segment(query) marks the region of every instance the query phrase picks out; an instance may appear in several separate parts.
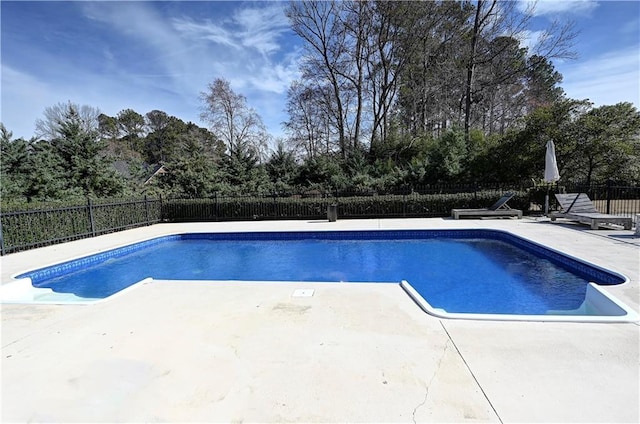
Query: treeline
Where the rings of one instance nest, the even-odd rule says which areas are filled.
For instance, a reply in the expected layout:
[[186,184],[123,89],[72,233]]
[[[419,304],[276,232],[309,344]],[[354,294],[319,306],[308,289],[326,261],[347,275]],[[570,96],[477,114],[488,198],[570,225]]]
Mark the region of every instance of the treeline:
[[[152,111],[143,116],[128,109],[111,118],[84,107],[85,117],[78,113],[79,107],[69,103],[49,108],[60,113],[58,126],[50,125],[52,138],[13,139],[3,125],[0,129],[0,143],[2,158],[0,193],[3,201],[50,200],[83,197],[105,197],[160,194],[184,197],[208,197],[214,194],[255,193],[284,193],[309,190],[349,190],[382,192],[439,183],[483,183],[524,184],[540,182],[543,171],[545,140],[554,139],[563,183],[616,181],[633,184],[640,183],[640,113],[629,103],[592,108],[584,101],[565,100],[538,109],[524,119],[523,128],[498,137],[487,137],[477,130],[471,132],[474,150],[467,150],[462,130],[451,129],[436,137],[425,135],[389,143],[384,152],[375,156],[363,149],[355,151],[345,159],[337,151],[299,158],[282,142],[263,159],[253,150],[241,147],[231,156],[222,142],[210,131],[159,111]],[[96,121],[96,127],[88,126],[87,115]],[[135,115],[138,126],[129,125]],[[161,166],[163,172],[153,175]]]
[[537,40],[527,40],[533,8],[522,9],[523,2],[503,2],[495,0],[472,1],[352,1],[340,2],[302,1],[292,2],[286,10],[293,30],[305,43],[301,63],[302,78],[291,86],[289,93],[287,130],[308,155],[335,149],[345,158],[365,145],[372,155],[399,138],[421,137],[426,134],[440,136],[449,129],[458,128],[463,131],[466,145],[472,142],[472,130],[476,129],[488,136],[503,135],[510,129],[522,127],[521,119],[538,107],[562,99],[563,91],[556,86],[563,78],[550,64],[552,59],[573,57],[571,47],[576,34],[571,23],[555,22],[547,28],[539,29]]
[[533,11],[519,9],[522,2],[477,1],[471,2],[302,1],[290,3],[286,11],[294,32],[303,40],[305,49],[300,61],[302,80],[293,82],[287,95],[285,138],[273,141],[259,116],[224,78],[215,79],[201,94],[204,128],[155,109],[145,114],[129,109],[110,117],[95,108],[68,102],[50,106],[36,123],[36,134],[30,140],[14,139],[9,129],[1,128],[1,199],[5,200],[39,200],[155,194],[189,197],[208,197],[216,193],[284,193],[309,190],[387,191],[441,183],[469,183],[538,184],[543,174],[545,142],[554,140],[563,183],[589,183],[610,180],[633,184],[640,183],[640,113],[630,102],[594,108],[588,101],[568,99],[558,85],[563,77],[553,68],[552,59],[571,57],[574,37],[571,24],[555,23],[541,33],[537,43],[522,46]]

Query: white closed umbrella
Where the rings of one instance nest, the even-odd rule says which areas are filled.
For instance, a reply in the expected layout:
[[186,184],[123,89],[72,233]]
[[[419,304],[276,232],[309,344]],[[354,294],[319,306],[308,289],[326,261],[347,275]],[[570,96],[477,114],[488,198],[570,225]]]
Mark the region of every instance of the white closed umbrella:
[[[554,142],[551,140],[549,140],[546,145],[545,166],[544,177],[544,181],[548,183],[552,183],[557,181],[561,178],[558,170]],[[549,189],[545,197],[545,216],[548,215],[549,205]]]
[[544,176],[544,182],[552,182],[559,181],[560,177],[557,165],[554,142],[549,140],[546,145],[545,167]]

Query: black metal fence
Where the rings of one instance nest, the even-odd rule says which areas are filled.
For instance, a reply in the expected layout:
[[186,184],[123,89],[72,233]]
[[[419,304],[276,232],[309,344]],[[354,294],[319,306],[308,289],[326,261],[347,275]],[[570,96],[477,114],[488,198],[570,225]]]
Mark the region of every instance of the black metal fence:
[[60,243],[119,231],[160,222],[161,218],[161,199],[149,199],[145,197],[144,199],[130,200],[108,200],[96,201],[89,199],[84,204],[61,207],[46,207],[40,206],[29,210],[11,211],[3,211],[0,215],[0,250],[2,254]]
[[58,207],[37,207],[26,210],[4,211],[0,213],[0,249],[3,254],[114,232],[161,222],[195,222],[245,220],[326,219],[329,205],[337,205],[338,217],[342,219],[359,218],[448,217],[452,208],[476,208],[489,206],[507,190],[516,194],[508,203],[512,208],[521,209],[527,214],[541,214],[545,195],[550,194],[552,209],[556,208],[552,192],[586,192],[601,212],[631,216],[640,213],[640,187],[612,185],[519,187],[496,185],[491,186],[435,185],[387,193],[363,192],[317,192],[259,195],[229,196],[217,195],[204,199],[152,199],[148,198],[132,200],[88,200],[81,204]]
[[[452,207],[481,207],[494,202],[508,189],[452,186],[435,186],[433,187],[421,187],[419,191],[399,191],[381,194],[373,192],[348,192],[302,193],[283,195],[270,195],[216,196],[204,199],[168,199],[163,202],[162,211],[163,220],[173,222],[186,222],[250,220],[303,219],[325,219],[329,205],[336,204],[340,219],[366,218],[436,217],[449,215]],[[521,193],[510,201],[510,206],[522,208],[528,208],[528,196],[526,191],[512,190]]]
[[593,202],[596,208],[601,213],[633,216],[640,213],[640,186],[626,186],[609,183],[600,185],[574,185],[560,186],[559,189],[569,193],[586,193]]

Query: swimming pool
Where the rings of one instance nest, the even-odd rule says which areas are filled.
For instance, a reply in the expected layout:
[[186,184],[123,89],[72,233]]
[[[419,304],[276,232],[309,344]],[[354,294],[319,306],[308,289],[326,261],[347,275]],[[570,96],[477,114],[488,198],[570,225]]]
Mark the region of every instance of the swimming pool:
[[104,299],[143,280],[199,280],[345,282],[392,282],[400,284],[423,309],[431,314],[449,317],[485,317],[494,315],[528,317],[541,317],[575,315],[624,317],[626,311],[590,282],[602,285],[622,284],[627,280],[624,276],[586,263],[503,231],[493,230],[388,230],[382,231],[262,232],[238,233],[198,233],[164,236],[52,266],[23,273],[15,277],[34,287],[41,299],[65,293],[82,300]]

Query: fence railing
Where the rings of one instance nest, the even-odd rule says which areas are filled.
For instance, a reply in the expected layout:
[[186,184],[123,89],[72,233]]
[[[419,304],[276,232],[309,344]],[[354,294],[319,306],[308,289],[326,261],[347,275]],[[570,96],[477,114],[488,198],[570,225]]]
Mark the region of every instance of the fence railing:
[[506,191],[513,191],[516,195],[508,202],[512,208],[521,209],[527,214],[541,213],[545,194],[551,194],[551,208],[556,207],[551,192],[586,192],[601,212],[631,216],[640,213],[640,187],[608,185],[534,187],[520,188],[499,185],[487,186],[435,185],[381,194],[373,192],[317,192],[307,193],[231,196],[216,195],[203,199],[152,199],[148,198],[133,200],[88,200],[83,204],[60,207],[41,207],[28,210],[0,212],[0,250],[2,255],[23,250],[164,222],[184,222],[245,220],[326,219],[328,206],[336,203],[339,219],[360,218],[448,217],[452,208],[476,208],[489,206]]
[[625,186],[609,183],[601,185],[574,185],[560,186],[560,188],[569,193],[586,193],[593,202],[596,208],[600,213],[633,216],[640,213],[640,186]]
[[7,253],[55,244],[109,233],[160,222],[161,216],[161,199],[145,199],[131,200],[99,201],[87,200],[85,204],[51,208],[41,207],[29,210],[17,211],[7,211],[0,213],[0,251],[3,255]]

